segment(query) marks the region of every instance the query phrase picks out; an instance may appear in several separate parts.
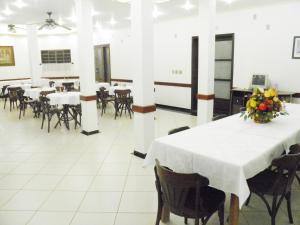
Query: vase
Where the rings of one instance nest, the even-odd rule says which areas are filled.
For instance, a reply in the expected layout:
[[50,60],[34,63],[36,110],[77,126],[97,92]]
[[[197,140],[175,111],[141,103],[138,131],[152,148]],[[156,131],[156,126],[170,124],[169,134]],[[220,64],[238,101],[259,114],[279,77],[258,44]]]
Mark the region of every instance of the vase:
[[266,120],[263,119],[265,118],[257,117],[259,118],[255,118],[253,119],[255,123],[264,124],[271,122],[271,120],[270,119]]

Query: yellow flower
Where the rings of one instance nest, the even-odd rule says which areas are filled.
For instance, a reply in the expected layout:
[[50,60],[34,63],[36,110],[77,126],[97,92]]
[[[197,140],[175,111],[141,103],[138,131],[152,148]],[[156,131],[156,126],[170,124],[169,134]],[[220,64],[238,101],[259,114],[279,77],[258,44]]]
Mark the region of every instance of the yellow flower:
[[274,102],[278,102],[279,100],[279,98],[278,97],[274,97],[273,100]]
[[277,91],[276,90],[272,88],[272,89],[269,90],[269,93],[271,97],[277,96]]
[[257,106],[257,102],[253,99],[252,100],[251,98],[249,103],[250,107],[255,108]]
[[264,92],[264,96],[267,98],[269,98],[271,95],[270,90],[268,90]]

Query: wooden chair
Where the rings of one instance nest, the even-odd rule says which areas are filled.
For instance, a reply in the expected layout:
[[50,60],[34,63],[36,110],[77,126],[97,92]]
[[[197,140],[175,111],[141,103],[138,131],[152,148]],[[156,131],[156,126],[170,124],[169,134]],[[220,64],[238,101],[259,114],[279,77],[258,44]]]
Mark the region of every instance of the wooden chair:
[[75,130],[77,127],[77,125],[81,126],[82,111],[81,104],[77,105],[75,105],[70,107],[72,112],[72,116],[75,122]]
[[169,131],[168,134],[169,135],[177,133],[185,130],[190,129],[190,127],[188,126],[184,126],[182,127],[176,128]]
[[[298,144],[296,144],[290,147],[290,154],[296,154],[300,152],[300,145]],[[300,177],[297,173],[296,171],[296,175],[295,175],[297,180],[300,186]],[[297,171],[300,171],[300,166],[299,164]]]
[[18,104],[18,93],[17,95],[18,90],[23,90],[19,87],[15,87],[17,88],[8,88],[8,97],[10,105],[10,112],[13,106],[14,109],[16,105],[17,108]]
[[[23,113],[23,117],[25,116],[25,112],[28,106],[28,105],[32,107],[34,110],[35,106],[36,101],[35,101],[24,96],[24,93],[25,91],[21,89],[22,90],[18,90],[17,92],[19,103],[19,119],[21,119],[22,111]],[[35,110],[34,111],[35,113]]]
[[155,172],[156,180],[156,185],[158,196],[158,209],[156,221],[156,225],[159,225],[162,215],[163,207],[169,208],[170,212],[185,218],[185,224],[187,224],[189,218],[195,218],[195,225],[199,225],[199,220],[201,219],[202,224],[205,225],[214,213],[218,212],[220,223],[220,225],[224,225],[224,211],[225,193],[216,189],[209,187],[209,179],[198,174],[184,174],[176,173],[165,167],[161,166],[158,160],[156,160]]
[[49,87],[55,87],[55,81],[49,81]]
[[1,89],[1,91],[0,98],[4,99],[4,110],[5,108],[8,97],[8,94],[6,90],[8,89],[6,88],[10,85],[4,85]]
[[42,115],[42,122],[41,129],[43,129],[44,123],[44,122],[47,118],[48,126],[48,134],[50,131],[50,123],[54,115],[57,115],[58,121],[59,122],[55,125],[60,124],[61,126],[60,119],[60,114],[62,113],[62,109],[59,109],[59,108],[55,106],[51,106],[49,103],[50,100],[46,97],[44,96],[40,96],[41,109]]
[[99,102],[98,101],[99,105],[101,102],[101,116],[106,112],[106,108],[108,103],[110,103],[114,104],[115,98],[116,97],[113,97],[109,96],[108,90],[107,92],[104,87],[101,87],[97,93],[97,98]]
[[[276,225],[276,216],[283,200],[286,199],[287,203],[287,206],[289,221],[293,225],[293,219],[291,207],[291,187],[296,174],[297,169],[299,168],[300,158],[300,151],[298,152],[294,152],[295,154],[284,155],[280,157],[273,160],[270,167],[252,178],[247,180],[250,191],[250,195],[245,205],[249,205],[251,194],[254,193],[262,199],[266,206],[269,214],[271,217],[271,225]],[[271,205],[268,201],[265,196],[272,196],[272,200]]]
[[74,91],[75,89],[74,82],[69,82],[71,83],[68,82],[64,82],[66,83],[62,83],[62,85],[67,92]]
[[131,95],[130,97],[131,90],[127,89],[123,89],[125,90],[116,90],[114,91],[115,95],[115,101],[114,99],[115,105],[115,120],[119,113],[120,117],[121,117],[124,110],[125,114],[127,110],[128,112],[131,120],[131,115],[132,111],[131,106],[133,101]]

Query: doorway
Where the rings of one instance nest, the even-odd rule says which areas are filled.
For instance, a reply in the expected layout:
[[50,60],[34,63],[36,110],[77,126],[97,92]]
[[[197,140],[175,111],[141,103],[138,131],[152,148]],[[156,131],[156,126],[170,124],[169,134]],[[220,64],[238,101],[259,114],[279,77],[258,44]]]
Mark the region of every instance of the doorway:
[[214,106],[214,115],[230,115],[230,99],[232,87],[233,79],[234,54],[234,34],[222,34],[216,35],[215,56],[215,68],[214,91],[215,95]]
[[94,47],[95,57],[95,77],[96,81],[101,82],[106,82],[110,83],[111,81],[111,74],[110,55],[110,46],[108,45],[98,45]]
[[199,47],[198,38],[197,36],[193,37],[192,38],[192,57],[191,62],[192,60],[192,65],[191,72],[192,70],[191,77],[191,114],[193,115],[197,115],[197,105],[198,101],[197,97],[198,91],[198,51]]
[[[229,115],[230,111],[230,94],[232,87],[233,76],[234,56],[234,34],[223,34],[219,35],[216,35],[215,44],[216,47],[215,52],[215,66],[214,89],[215,96],[214,103],[214,116],[223,115]],[[192,39],[192,60],[191,77],[191,114],[197,115],[197,109],[198,79],[198,49],[199,45],[198,36],[194,36]]]

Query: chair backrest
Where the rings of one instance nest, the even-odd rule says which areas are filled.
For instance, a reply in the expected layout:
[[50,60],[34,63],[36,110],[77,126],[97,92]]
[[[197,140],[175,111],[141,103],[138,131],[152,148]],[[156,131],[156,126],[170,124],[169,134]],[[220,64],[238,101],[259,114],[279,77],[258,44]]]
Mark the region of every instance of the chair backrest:
[[127,99],[130,99],[130,95],[131,91],[130,89],[125,89],[123,90],[116,90],[114,91],[115,95],[115,98],[121,102],[125,102],[129,100]]
[[[286,191],[290,190],[297,171],[300,161],[300,151],[298,152],[293,152],[296,154],[292,154],[284,155],[280,157],[273,160],[271,165],[276,168],[277,174],[276,181],[274,182],[273,191],[274,189],[274,194],[281,195],[285,194]],[[280,193],[283,191],[284,189],[284,193]]]
[[16,91],[18,92],[17,93],[18,99],[20,102],[21,104],[23,102],[25,97],[24,96],[25,91],[21,89],[20,89]]
[[10,99],[17,99],[18,97],[18,91],[23,89],[19,88],[21,87],[15,87],[11,88],[8,88],[8,94]]
[[4,95],[5,95],[6,90],[9,85],[5,85],[2,87],[1,94]]
[[57,92],[54,90],[50,91],[42,91],[40,92],[40,96],[44,96],[45,97],[49,94]]
[[113,87],[114,86],[118,86],[118,83],[114,83]]
[[55,85],[55,81],[49,81],[49,85],[50,87],[54,87]]
[[51,107],[49,103],[50,101],[50,99],[45,96],[40,96],[39,99],[39,101],[41,105],[41,111],[43,111],[45,113],[49,112],[49,111]]
[[198,174],[183,174],[174,172],[166,167],[162,167],[156,158],[156,165],[154,169],[156,178],[156,186],[158,193],[163,201],[164,205],[168,207],[172,213],[183,216],[185,211],[189,210],[186,205],[188,198],[193,190],[195,194],[195,198],[190,201],[196,201],[190,205],[195,205],[195,218],[202,211],[204,210],[202,202],[201,191],[201,187],[205,187],[209,185],[209,180],[205,177]]
[[66,83],[62,83],[63,87],[65,88],[67,92],[72,91],[75,89],[74,86],[74,82],[69,82],[71,83],[67,82]]
[[188,126],[184,126],[182,127],[176,128],[169,131],[168,134],[169,135],[177,133],[185,130],[190,129],[190,127]]
[[101,101],[105,100],[108,96],[109,98],[109,94],[107,90],[103,87],[102,86],[99,90],[99,97]]

